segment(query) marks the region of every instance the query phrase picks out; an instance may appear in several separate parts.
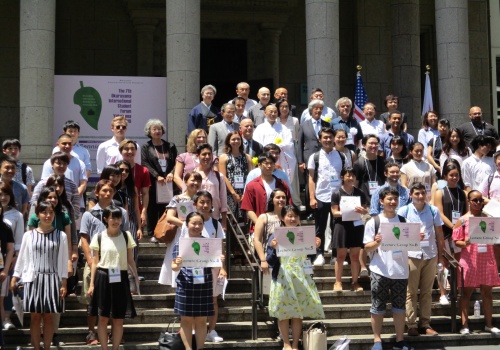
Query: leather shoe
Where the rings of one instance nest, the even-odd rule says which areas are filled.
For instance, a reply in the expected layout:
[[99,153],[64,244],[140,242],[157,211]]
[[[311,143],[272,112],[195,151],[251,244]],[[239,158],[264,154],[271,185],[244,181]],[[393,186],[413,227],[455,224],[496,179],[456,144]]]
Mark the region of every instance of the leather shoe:
[[307,216],[306,220],[309,221],[313,221],[315,219],[314,214],[311,213],[311,214]]
[[409,337],[410,336],[419,336],[419,332],[417,328],[409,328],[407,333]]
[[421,333],[427,335],[431,335],[431,336],[435,335],[439,335],[437,334],[439,333],[430,327],[422,327],[420,330]]

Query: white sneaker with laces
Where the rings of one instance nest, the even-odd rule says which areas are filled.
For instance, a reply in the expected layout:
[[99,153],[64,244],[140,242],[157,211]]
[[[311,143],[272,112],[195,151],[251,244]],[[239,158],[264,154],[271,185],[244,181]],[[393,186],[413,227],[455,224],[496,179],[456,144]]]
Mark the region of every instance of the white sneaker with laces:
[[206,337],[206,341],[209,342],[222,342],[223,340],[223,338],[219,336],[215,330],[211,330],[213,331],[208,332]]
[[448,305],[450,304],[448,299],[446,295],[444,295],[440,297],[439,302],[442,305]]
[[325,264],[325,260],[322,254],[319,254],[316,258],[313,263],[314,266],[323,266]]
[[470,332],[468,328],[463,328],[460,330],[460,334],[465,335],[471,334],[470,333]]
[[3,329],[6,330],[16,329],[16,328],[12,323],[10,319],[5,319],[7,320],[3,321]]
[[498,327],[493,327],[491,328],[486,326],[485,329],[486,332],[489,332],[496,335],[500,334],[500,329],[496,328]]

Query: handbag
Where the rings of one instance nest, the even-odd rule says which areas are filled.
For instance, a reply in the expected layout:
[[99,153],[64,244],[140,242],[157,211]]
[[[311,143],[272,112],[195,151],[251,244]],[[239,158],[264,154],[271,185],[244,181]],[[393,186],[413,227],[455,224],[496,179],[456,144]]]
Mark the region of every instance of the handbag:
[[177,232],[177,226],[168,222],[167,219],[167,214],[168,208],[158,221],[155,227],[154,232],[154,236],[159,242],[168,244],[173,241]]
[[[176,317],[172,322],[168,324],[166,333],[161,333],[159,339],[159,350],[185,350],[185,347],[179,332],[174,333],[175,323],[179,321]],[[192,344],[192,349],[195,350],[197,349],[196,344],[195,336],[193,333]],[[170,327],[170,332],[168,331]],[[172,327],[169,326],[172,324]]]
[[303,337],[302,341],[304,350],[327,350],[327,332],[326,327],[323,322],[318,321],[310,325],[303,333]]

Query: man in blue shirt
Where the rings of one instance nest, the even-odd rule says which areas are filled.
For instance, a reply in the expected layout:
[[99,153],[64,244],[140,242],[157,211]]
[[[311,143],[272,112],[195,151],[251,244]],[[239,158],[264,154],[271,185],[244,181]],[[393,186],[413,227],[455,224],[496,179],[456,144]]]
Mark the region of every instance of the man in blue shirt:
[[392,152],[390,147],[390,143],[393,137],[397,135],[401,137],[405,142],[407,150],[411,148],[410,147],[414,142],[414,137],[407,133],[402,130],[402,112],[395,110],[390,113],[389,118],[389,122],[391,126],[386,134],[381,135],[379,149],[379,155],[389,158],[391,156]]
[[383,207],[379,200],[379,194],[382,189],[388,187],[396,188],[399,193],[399,200],[397,209],[408,204],[410,200],[409,190],[399,184],[400,174],[400,169],[399,165],[393,162],[390,162],[385,165],[384,173],[388,181],[384,185],[380,186],[372,196],[371,201],[370,210],[369,214],[372,216],[375,216],[379,214],[383,211]]

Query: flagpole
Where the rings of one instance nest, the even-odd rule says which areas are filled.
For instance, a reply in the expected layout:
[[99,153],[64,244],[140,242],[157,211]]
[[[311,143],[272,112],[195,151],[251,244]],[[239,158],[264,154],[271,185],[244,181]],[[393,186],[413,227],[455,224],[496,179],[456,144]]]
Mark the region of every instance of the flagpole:
[[432,90],[431,92],[430,74],[431,66],[429,65],[424,66],[426,69],[425,76],[426,74],[425,83],[424,97],[422,107],[422,119],[428,111],[435,109],[433,107]]

